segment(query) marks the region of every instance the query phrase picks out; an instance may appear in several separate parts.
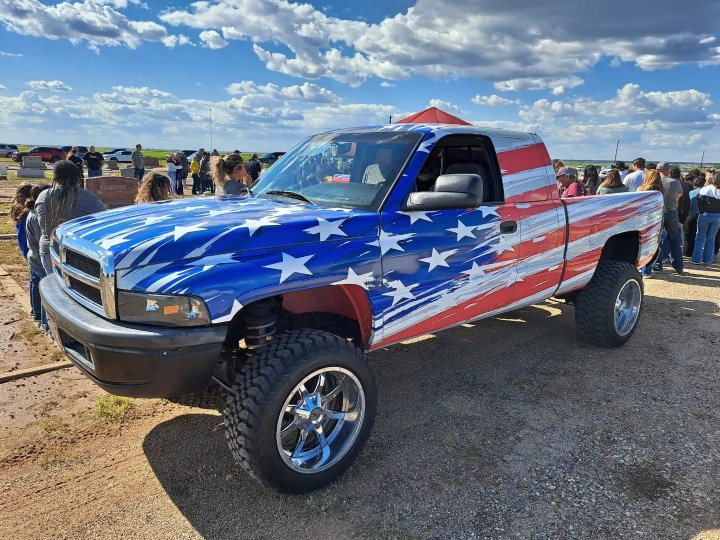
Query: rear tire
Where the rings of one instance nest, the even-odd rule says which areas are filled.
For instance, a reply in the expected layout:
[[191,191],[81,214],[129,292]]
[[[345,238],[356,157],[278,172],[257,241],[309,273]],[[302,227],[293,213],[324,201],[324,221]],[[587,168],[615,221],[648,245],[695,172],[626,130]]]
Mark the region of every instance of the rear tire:
[[616,347],[624,344],[633,334],[638,324],[644,298],[642,279],[637,269],[631,264],[613,260],[606,260],[599,263],[591,281],[577,296],[575,316],[578,333],[583,340],[592,344],[604,347]]
[[376,390],[375,381],[363,352],[346,340],[328,332],[317,330],[298,330],[277,336],[245,364],[236,379],[225,413],[226,438],[233,456],[250,475],[264,485],[284,493],[301,493],[315,490],[333,481],[351,465],[363,447],[371,431],[376,411]]

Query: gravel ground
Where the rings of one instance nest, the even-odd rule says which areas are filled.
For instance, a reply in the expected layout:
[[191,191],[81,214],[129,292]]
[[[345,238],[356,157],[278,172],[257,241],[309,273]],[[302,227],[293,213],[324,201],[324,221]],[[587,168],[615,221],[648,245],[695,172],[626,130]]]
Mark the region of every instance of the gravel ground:
[[[260,487],[234,465],[225,444],[220,415],[212,411],[151,400],[141,413],[99,436],[65,437],[76,457],[60,466],[42,467],[39,460],[0,461],[0,538],[385,538],[688,538],[701,539],[720,538],[720,395],[716,384],[720,361],[720,267],[709,268],[690,268],[687,277],[665,274],[646,283],[646,304],[637,333],[623,348],[606,350],[583,345],[576,339],[573,309],[553,300],[494,319],[460,327],[410,345],[393,346],[371,356],[379,387],[379,407],[374,432],[355,465],[335,484],[307,496],[282,496]],[[1,439],[4,445],[12,446],[11,436]]]

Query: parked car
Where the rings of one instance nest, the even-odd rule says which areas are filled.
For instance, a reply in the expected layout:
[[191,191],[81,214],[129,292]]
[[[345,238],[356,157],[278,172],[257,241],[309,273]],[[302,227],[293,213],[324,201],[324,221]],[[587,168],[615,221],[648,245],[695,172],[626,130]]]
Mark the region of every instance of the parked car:
[[132,163],[132,157],[131,159],[132,151],[130,150],[122,149],[118,150],[116,149],[110,152],[103,153],[104,158],[106,162],[111,162],[113,161],[121,163]]
[[[75,145],[78,149],[78,155],[82,160],[84,156],[88,151],[88,148],[84,146]],[[74,147],[72,146],[64,146],[60,149],[67,155],[68,152]]]
[[257,160],[262,164],[267,165],[273,165],[279,158],[285,154],[285,152],[271,152],[265,154]]
[[125,148],[115,148],[102,153],[105,154],[112,154],[123,151],[128,150]]
[[[537,135],[446,125],[396,124],[323,133],[301,144],[257,180],[249,197],[189,198],[95,214],[62,224],[50,240],[54,274],[41,282],[42,298],[55,341],[86,376],[112,394],[139,397],[171,397],[205,389],[213,380],[229,392],[225,415],[226,437],[235,459],[260,483],[283,492],[306,492],[328,484],[350,466],[369,437],[376,411],[377,389],[365,353],[464,323],[497,315],[556,297],[574,305],[578,336],[596,346],[622,346],[636,330],[643,305],[643,281],[638,270],[656,254],[663,217],[663,195],[654,191],[560,200],[547,149]],[[354,145],[353,162],[342,173],[325,156],[346,155]],[[441,454],[437,441],[424,441],[423,452]],[[477,331],[478,339],[502,339]],[[432,400],[443,389],[429,388]]]
[[53,163],[66,158],[66,153],[57,147],[36,147],[23,152],[17,151],[12,153],[12,159],[17,162],[21,162],[23,157],[33,156],[38,157],[47,162]]
[[599,179],[602,181],[606,178],[608,173],[612,170],[612,168],[608,168],[606,167],[599,170]]
[[10,156],[11,158],[13,153],[18,151],[18,149],[16,145],[12,144],[0,144],[0,157],[9,158]]

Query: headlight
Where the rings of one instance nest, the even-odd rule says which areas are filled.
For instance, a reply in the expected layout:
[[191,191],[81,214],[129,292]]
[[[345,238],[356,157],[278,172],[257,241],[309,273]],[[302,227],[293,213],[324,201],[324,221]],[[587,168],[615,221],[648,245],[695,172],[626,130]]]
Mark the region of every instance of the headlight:
[[199,298],[188,296],[178,296],[143,293],[135,293],[118,291],[118,309],[119,317],[122,321],[167,326],[201,326],[211,324],[205,303]]

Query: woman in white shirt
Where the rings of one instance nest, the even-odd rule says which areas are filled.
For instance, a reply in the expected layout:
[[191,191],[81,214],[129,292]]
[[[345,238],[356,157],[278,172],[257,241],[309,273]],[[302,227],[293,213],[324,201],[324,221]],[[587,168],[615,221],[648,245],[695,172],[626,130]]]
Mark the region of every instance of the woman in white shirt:
[[168,155],[167,158],[167,165],[168,177],[171,181],[171,185],[172,189],[174,195],[177,195],[176,184],[176,180],[175,182],[176,177],[177,165],[174,159],[175,155]]
[[700,189],[697,196],[698,206],[700,211],[697,221],[697,230],[694,249],[691,264],[711,264],[714,252],[716,235],[720,229],[720,173],[707,173],[705,186]]

